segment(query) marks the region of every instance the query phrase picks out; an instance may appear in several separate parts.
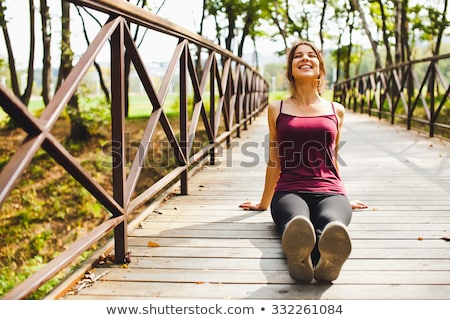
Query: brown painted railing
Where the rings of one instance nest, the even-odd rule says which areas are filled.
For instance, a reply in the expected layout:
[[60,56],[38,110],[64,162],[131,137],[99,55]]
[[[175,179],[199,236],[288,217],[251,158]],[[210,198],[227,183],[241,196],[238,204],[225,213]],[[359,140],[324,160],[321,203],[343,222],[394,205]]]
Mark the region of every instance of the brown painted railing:
[[[27,133],[27,137],[0,173],[0,205],[5,201],[38,150],[42,148],[99,201],[111,213],[111,218],[78,240],[57,257],[5,295],[3,299],[23,299],[36,290],[114,229],[114,255],[116,263],[122,263],[127,260],[127,218],[150,199],[176,181],[180,180],[182,194],[188,193],[188,173],[192,165],[209,156],[210,162],[214,162],[214,150],[222,143],[228,142],[233,136],[238,135],[268,103],[268,84],[259,73],[233,54],[196,34],[179,27],[146,11],[121,0],[68,0],[72,3],[102,12],[110,16],[64,82],[39,118],[34,117],[21,102],[4,86],[0,85],[0,103],[5,112]],[[111,172],[113,183],[112,194],[108,193],[76,160],[51,133],[52,129],[99,53],[109,42],[111,53],[111,110],[112,120],[111,137],[114,146]],[[124,65],[126,54],[131,59],[151,104],[152,110],[137,154],[128,173],[125,166],[126,139],[124,130],[125,116],[125,80]],[[156,91],[136,45],[130,33],[129,24],[134,24],[177,38],[178,42],[160,88]],[[162,126],[178,162],[179,166],[135,197],[136,186],[152,136],[158,123]],[[163,108],[171,84],[177,76],[177,66],[179,70],[180,133],[178,139]],[[199,121],[203,123],[209,143],[199,151],[194,153],[193,144]],[[189,47],[202,48],[208,55],[199,74]],[[188,90],[194,95],[192,116],[188,120]],[[204,106],[207,98],[209,105],[209,110]],[[222,134],[219,130],[221,122],[224,128]],[[159,50],[156,42],[154,50]]]
[[[403,121],[408,129],[412,129],[414,122],[419,129],[428,128],[429,137],[436,134],[450,138],[450,87],[448,81],[448,74],[450,66],[450,54],[446,54],[415,61],[408,62],[382,69],[377,70],[351,78],[335,84],[334,89],[334,98],[350,109],[355,111],[366,112],[370,115],[376,114],[380,119],[384,117],[389,119],[393,123]],[[445,67],[447,75],[442,72]]]

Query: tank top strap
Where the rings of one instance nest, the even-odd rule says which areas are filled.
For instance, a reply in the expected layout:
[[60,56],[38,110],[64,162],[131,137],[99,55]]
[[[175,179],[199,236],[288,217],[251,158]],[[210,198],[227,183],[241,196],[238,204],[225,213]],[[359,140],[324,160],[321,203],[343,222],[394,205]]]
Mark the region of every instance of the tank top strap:
[[331,102],[331,104],[333,112],[334,115],[337,116],[336,113],[336,112],[333,102]]
[[276,125],[277,127],[279,122],[280,116],[282,114],[283,100],[281,100],[280,104],[279,111],[278,115],[276,119]]
[[339,129],[339,119],[336,113],[336,110],[333,102],[331,102],[331,104],[333,112],[335,119],[336,125]]

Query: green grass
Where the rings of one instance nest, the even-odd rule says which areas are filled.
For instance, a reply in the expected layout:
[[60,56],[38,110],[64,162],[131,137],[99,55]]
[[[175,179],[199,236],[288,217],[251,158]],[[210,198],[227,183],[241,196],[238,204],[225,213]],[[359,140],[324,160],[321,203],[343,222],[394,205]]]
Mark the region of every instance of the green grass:
[[[32,114],[36,115],[37,114],[43,110],[44,106],[44,104],[41,97],[32,97],[28,106],[28,108]],[[7,114],[0,105],[0,126],[9,120],[9,116]]]
[[[151,103],[146,95],[133,95],[135,94],[129,96],[129,118],[143,118],[148,117],[151,113],[153,109]],[[169,94],[165,100],[164,107],[166,114],[170,117],[178,114],[178,94]],[[28,108],[31,113],[36,116],[43,110],[44,104],[41,97],[33,97],[30,101]],[[100,99],[95,97],[93,98],[80,98],[80,104],[82,109],[87,110],[91,110],[91,105]],[[0,125],[1,125],[8,121],[9,117],[0,106]]]
[[[148,117],[151,113],[153,109],[151,103],[146,95],[129,95],[129,118],[139,118]],[[170,94],[166,99],[163,106],[166,113],[169,117],[174,114],[178,114],[178,94]]]

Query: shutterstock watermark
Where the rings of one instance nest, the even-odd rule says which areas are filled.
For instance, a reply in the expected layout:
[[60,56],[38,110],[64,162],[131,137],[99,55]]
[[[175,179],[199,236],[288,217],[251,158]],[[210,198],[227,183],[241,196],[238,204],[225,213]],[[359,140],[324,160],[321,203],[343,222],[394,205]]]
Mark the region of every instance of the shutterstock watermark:
[[[248,168],[259,166],[262,164],[268,165],[270,152],[274,150],[284,163],[285,167],[292,168],[298,167],[302,164],[313,169],[325,166],[333,166],[333,161],[334,155],[330,155],[326,147],[327,141],[323,142],[315,140],[310,140],[299,146],[292,141],[286,141],[281,144],[274,143],[270,143],[268,134],[264,136],[262,141],[248,141],[242,142],[238,140],[232,140],[228,146],[220,144],[214,145],[214,166],[224,165],[228,167],[238,166]],[[139,141],[134,142],[127,139],[123,145],[116,141],[107,143],[102,146],[102,165],[106,167],[113,167],[119,165],[123,161],[121,155],[124,154],[125,162],[125,167],[130,167],[134,161],[138,161],[141,167],[146,168],[166,168],[176,166],[178,162],[174,149],[169,141],[165,140],[157,141],[152,141],[145,145]],[[190,155],[197,153],[206,147],[208,143],[198,141],[194,141],[192,144]],[[346,166],[345,162],[339,154],[338,156],[338,162],[340,166]],[[341,151],[347,142],[341,141],[338,147]]]

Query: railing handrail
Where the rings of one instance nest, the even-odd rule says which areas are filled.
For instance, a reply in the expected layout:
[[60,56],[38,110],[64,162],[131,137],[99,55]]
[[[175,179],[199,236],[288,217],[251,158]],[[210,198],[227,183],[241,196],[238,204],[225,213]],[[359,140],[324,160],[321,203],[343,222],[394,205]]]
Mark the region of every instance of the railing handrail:
[[[381,68],[334,83],[334,99],[340,102],[346,107],[355,111],[366,112],[370,115],[375,112],[381,120],[383,115],[388,115],[392,124],[398,119],[406,120],[407,130],[411,129],[413,121],[428,126],[429,136],[434,136],[436,127],[441,129],[445,138],[450,138],[450,120],[445,118],[446,123],[439,122],[438,117],[448,105],[450,98],[450,85],[440,69],[438,62],[443,60],[450,59],[450,54],[443,54]],[[428,64],[422,79],[420,79],[414,69],[418,64]],[[414,112],[418,110],[419,102],[425,111],[426,119],[414,116]],[[400,113],[400,104],[403,108],[405,114]]]
[[[111,213],[112,217],[78,240],[62,253],[5,295],[3,299],[24,299],[53,277],[99,240],[114,230],[114,255],[117,263],[127,262],[127,219],[133,211],[177,180],[181,180],[181,194],[187,194],[188,173],[191,166],[209,155],[213,164],[215,147],[239,134],[241,127],[245,129],[252,120],[268,103],[268,83],[258,72],[240,58],[196,34],[175,25],[125,1],[119,0],[66,0],[74,3],[107,13],[110,17],[60,87],[39,118],[34,117],[17,97],[0,83],[0,100],[3,108],[17,124],[24,129],[28,136],[0,173],[0,205],[3,203],[38,150],[42,148],[82,185]],[[118,144],[112,160],[113,194],[107,192],[81,167],[70,153],[52,135],[51,130],[98,54],[110,40],[111,45],[111,134],[111,141]],[[138,152],[128,174],[125,169],[125,86],[124,63],[125,55],[129,55],[153,108],[141,142],[144,148]],[[156,92],[128,28],[130,22],[176,37],[178,42],[160,88]],[[141,169],[143,156],[150,141],[157,124],[161,124],[172,147],[178,162],[178,167],[137,196],[132,198]],[[179,65],[180,95],[180,137],[177,138],[163,109],[164,102],[175,73],[176,65]],[[202,70],[201,80],[198,78],[189,48],[190,42],[207,49],[209,53]],[[209,144],[194,154],[191,149],[199,120],[204,122]],[[194,94],[192,118],[188,120],[188,79],[190,77]],[[203,93],[209,83],[210,89],[210,106],[209,115],[206,109]],[[223,116],[225,131],[220,134],[219,125]],[[223,59],[221,70],[216,54]]]
[[450,53],[447,54],[437,55],[415,60],[407,61],[397,64],[375,69],[371,71],[365,73],[359,74],[341,81],[336,84],[338,84],[355,80],[369,76],[373,74],[374,74],[400,68],[405,67],[416,64],[427,62],[435,61],[439,60],[448,59],[450,58]]

